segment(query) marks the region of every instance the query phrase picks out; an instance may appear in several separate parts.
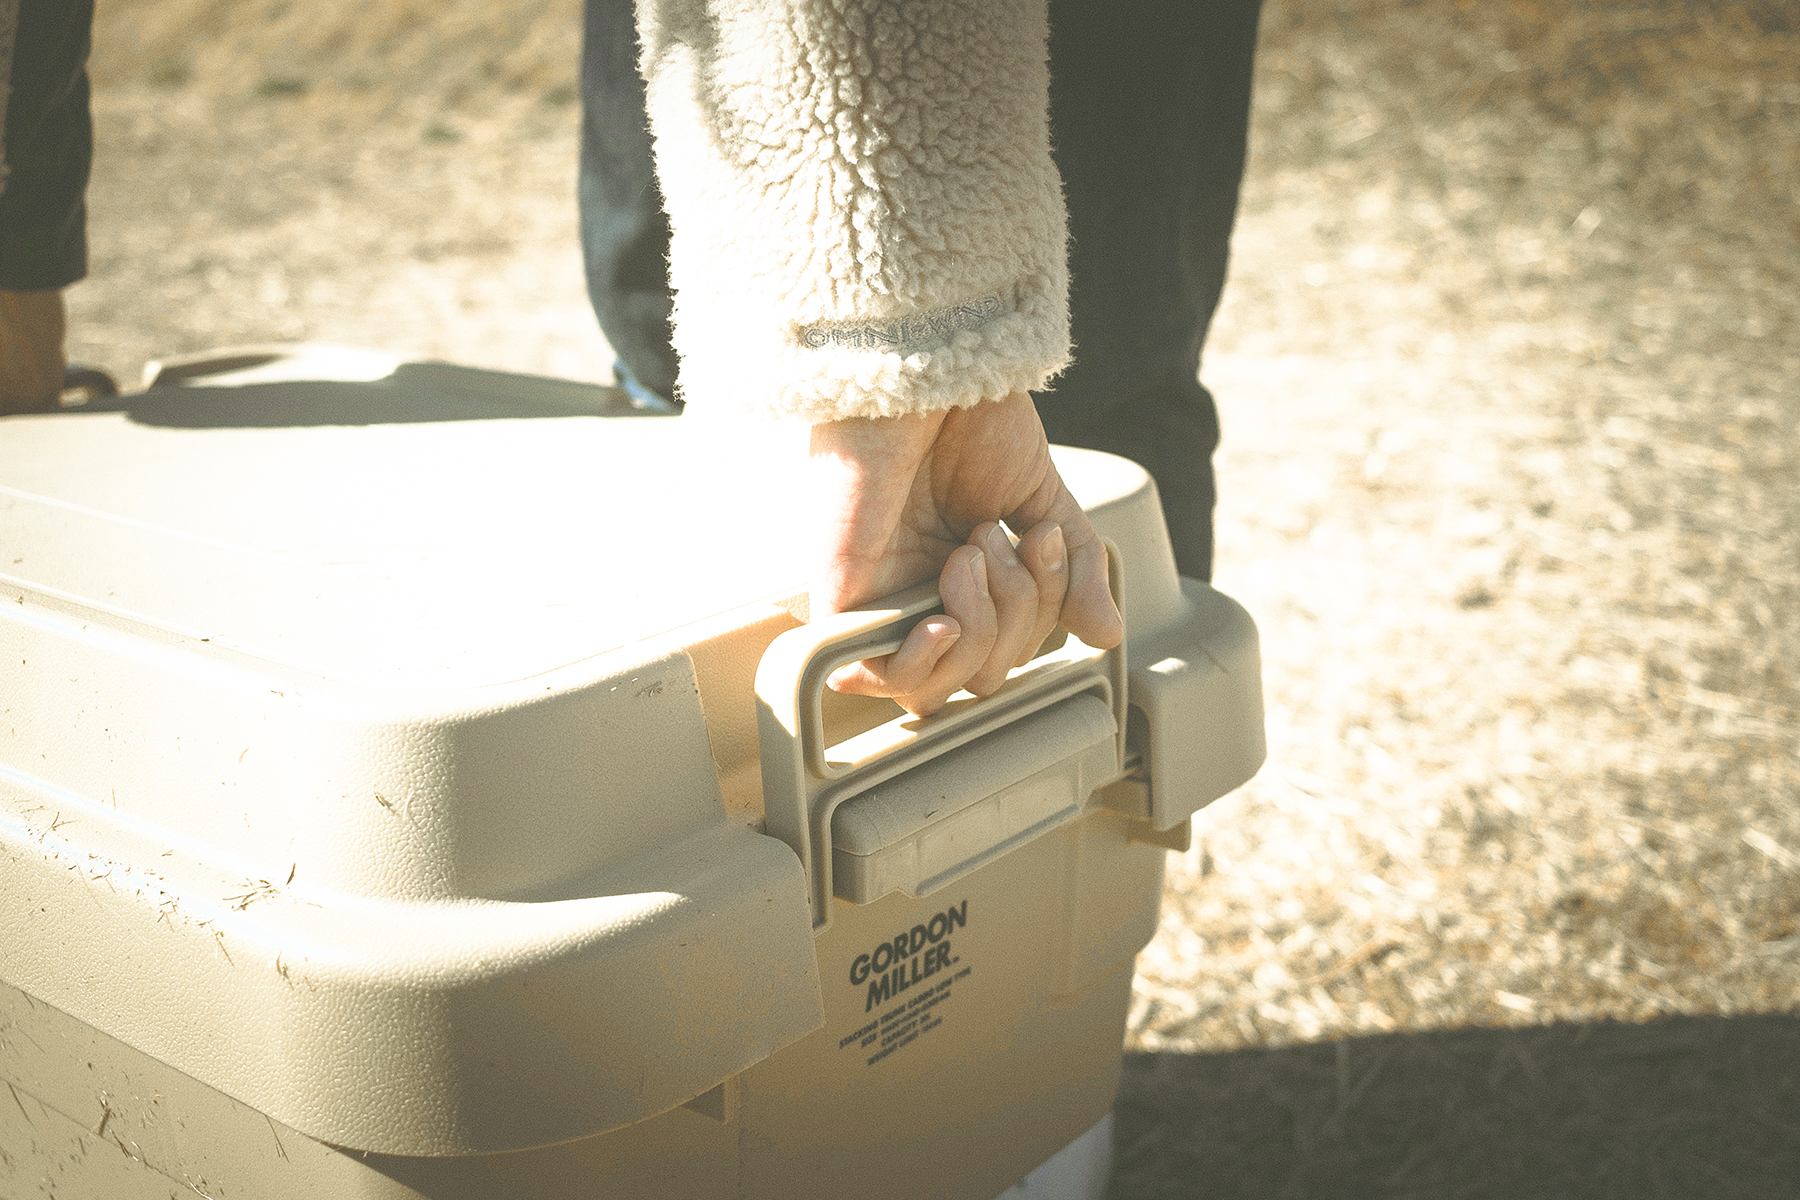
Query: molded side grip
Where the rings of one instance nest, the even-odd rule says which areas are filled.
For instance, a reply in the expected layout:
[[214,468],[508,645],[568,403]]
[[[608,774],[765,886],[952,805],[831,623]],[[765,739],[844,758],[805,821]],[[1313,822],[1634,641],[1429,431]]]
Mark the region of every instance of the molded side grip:
[[1246,609],[1203,582],[1181,579],[1185,612],[1182,618],[1131,644],[1129,655],[1129,697],[1131,707],[1141,712],[1148,733],[1141,766],[1149,781],[1149,812],[1137,813],[1158,830],[1168,830],[1252,778],[1267,757],[1258,632]]

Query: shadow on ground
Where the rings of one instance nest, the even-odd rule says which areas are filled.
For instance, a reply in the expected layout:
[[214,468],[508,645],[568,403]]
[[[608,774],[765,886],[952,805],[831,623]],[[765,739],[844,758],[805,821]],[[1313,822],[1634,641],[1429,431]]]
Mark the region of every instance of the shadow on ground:
[[1392,1197],[1490,1197],[1506,1200],[1793,1197],[1800,1193],[1800,1019],[1783,1016],[1672,1018],[1643,1025],[1565,1024],[1523,1029],[1475,1029],[1363,1037],[1272,1050],[1252,1049],[1220,1054],[1145,1053],[1128,1055],[1119,1103],[1113,1200]]
[[402,363],[380,379],[352,381],[284,373],[269,380],[228,381],[231,386],[187,386],[179,381],[63,409],[72,414],[125,412],[134,423],[171,428],[277,428],[591,416],[637,419],[652,415],[636,408],[620,388],[431,361]]

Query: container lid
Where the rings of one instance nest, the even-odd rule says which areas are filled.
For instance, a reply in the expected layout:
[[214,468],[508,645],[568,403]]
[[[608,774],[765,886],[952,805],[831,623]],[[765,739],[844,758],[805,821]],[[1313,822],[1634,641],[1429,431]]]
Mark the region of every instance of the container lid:
[[[0,432],[0,528],[5,528],[6,577],[136,623],[194,637],[317,677],[386,688],[439,690],[519,681],[792,587],[802,574],[792,552],[793,485],[805,448],[793,425],[713,423],[632,415],[612,390],[432,363],[402,363],[377,380],[273,379],[253,370],[196,378],[125,397],[114,405],[7,423]],[[315,356],[286,363],[292,371],[338,364]]]

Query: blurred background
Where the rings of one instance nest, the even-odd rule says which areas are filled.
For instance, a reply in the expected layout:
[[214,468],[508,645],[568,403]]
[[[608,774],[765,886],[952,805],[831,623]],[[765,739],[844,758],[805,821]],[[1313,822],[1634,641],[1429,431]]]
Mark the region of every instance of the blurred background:
[[[1172,861],[1162,931],[1140,962],[1120,1139],[1119,1195],[1800,1195],[1800,479],[1800,8],[1789,1],[1534,4],[1533,0],[1271,0],[1265,11],[1248,176],[1226,300],[1202,367],[1224,413],[1217,585],[1249,606],[1263,630],[1272,755],[1258,780],[1199,816],[1194,851]],[[134,380],[146,358],[246,341],[327,340],[578,379],[607,380],[612,362],[585,301],[575,231],[577,0],[101,0],[93,63],[96,121],[91,277],[71,293],[72,355]]]

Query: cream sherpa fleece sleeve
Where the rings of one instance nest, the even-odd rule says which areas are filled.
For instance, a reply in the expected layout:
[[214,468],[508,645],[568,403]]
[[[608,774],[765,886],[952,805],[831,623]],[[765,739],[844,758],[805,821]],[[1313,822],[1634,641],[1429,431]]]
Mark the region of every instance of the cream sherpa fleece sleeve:
[[1047,137],[1046,7],[1042,0],[637,0],[659,177],[674,229],[671,263],[682,396],[696,405],[815,420],[932,411],[1040,387],[1068,361],[1066,216]]

